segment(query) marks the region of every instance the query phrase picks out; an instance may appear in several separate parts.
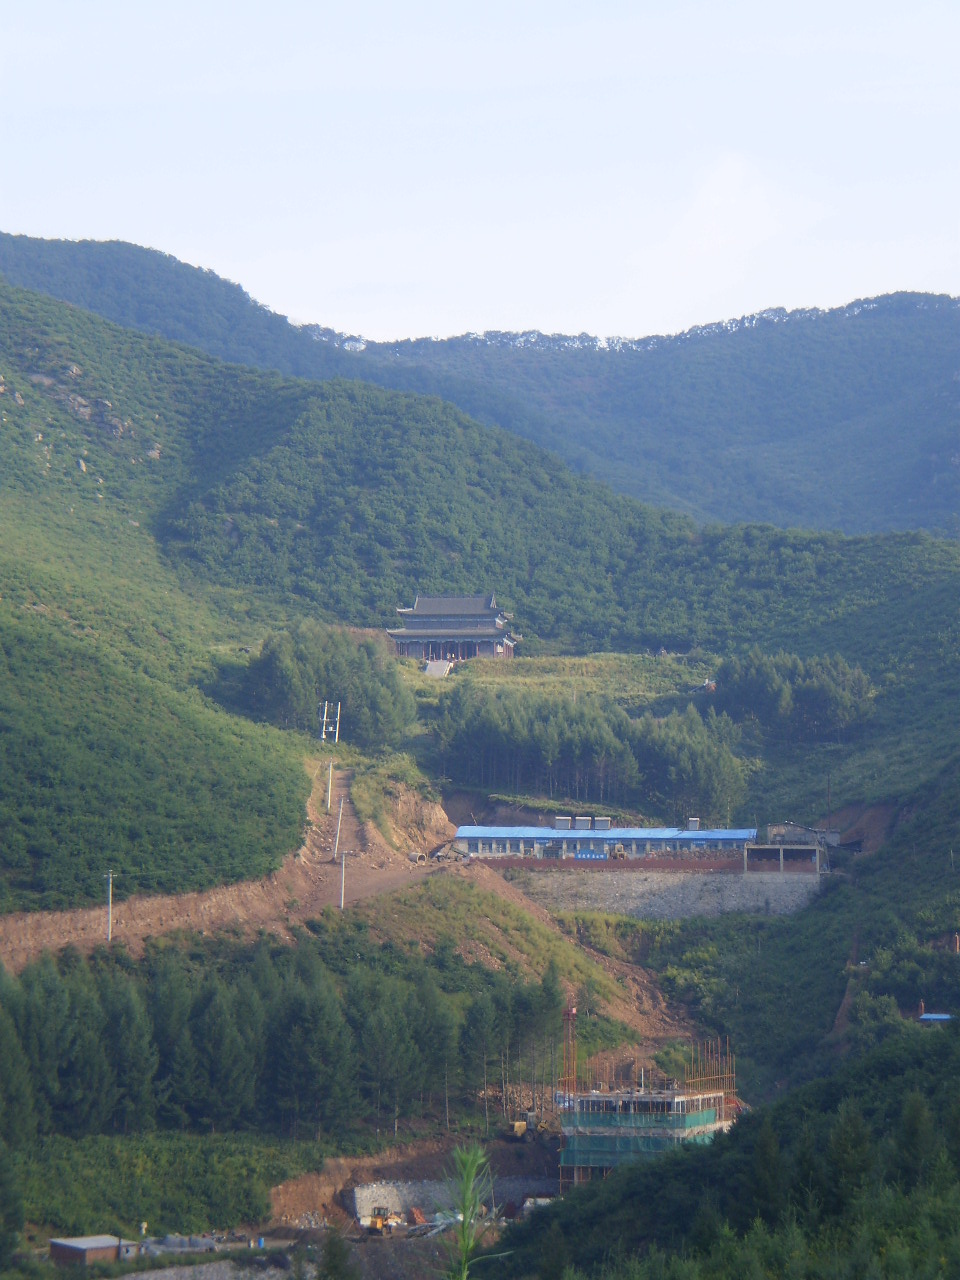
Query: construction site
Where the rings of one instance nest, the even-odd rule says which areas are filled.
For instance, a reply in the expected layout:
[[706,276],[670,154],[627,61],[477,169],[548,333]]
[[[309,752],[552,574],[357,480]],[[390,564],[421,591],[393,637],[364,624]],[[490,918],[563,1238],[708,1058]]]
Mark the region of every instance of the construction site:
[[564,1075],[557,1097],[562,1137],[560,1154],[559,1187],[561,1194],[571,1187],[604,1176],[619,1165],[660,1153],[686,1143],[704,1144],[731,1127],[743,1107],[736,1093],[735,1062],[727,1043],[711,1042],[692,1048],[689,1064],[678,1079],[657,1070],[635,1065],[633,1082],[613,1089],[602,1084],[584,1091],[578,1079],[576,1046],[576,1008],[568,1007],[564,1014]]
[[[563,1012],[562,1063],[551,1088],[540,1095],[518,1092],[506,1114],[505,1133],[496,1144],[485,1212],[494,1220],[514,1218],[579,1184],[605,1176],[620,1165],[657,1155],[686,1143],[706,1143],[731,1127],[743,1108],[736,1091],[735,1062],[727,1043],[716,1041],[692,1046],[686,1064],[673,1077],[635,1057],[593,1055],[587,1064],[577,1061],[577,1009],[570,1003]],[[343,1189],[336,1198],[365,1233],[408,1239],[434,1236],[450,1226],[454,1192],[449,1180],[384,1175]]]

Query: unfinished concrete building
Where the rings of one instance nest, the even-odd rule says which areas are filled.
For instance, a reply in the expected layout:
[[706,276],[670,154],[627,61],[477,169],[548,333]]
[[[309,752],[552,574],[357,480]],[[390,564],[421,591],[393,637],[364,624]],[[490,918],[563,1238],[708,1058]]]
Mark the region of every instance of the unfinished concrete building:
[[[706,1143],[731,1127],[742,1107],[736,1095],[735,1066],[728,1049],[716,1043],[696,1048],[682,1079],[668,1078],[661,1073],[643,1070],[631,1089],[577,1091],[569,1080],[560,1095],[562,1146],[560,1157],[560,1191],[597,1177],[603,1177],[619,1165],[648,1157],[685,1143]],[[565,1014],[565,1070],[571,1059],[567,1046],[574,1033],[575,1008]],[[572,1058],[575,1064],[575,1038]]]

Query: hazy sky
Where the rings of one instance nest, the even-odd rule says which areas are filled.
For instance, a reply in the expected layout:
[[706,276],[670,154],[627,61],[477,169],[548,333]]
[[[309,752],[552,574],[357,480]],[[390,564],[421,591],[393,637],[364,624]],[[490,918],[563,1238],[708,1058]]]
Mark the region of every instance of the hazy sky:
[[686,2],[410,3],[211,3],[0,1],[3,54],[0,82],[0,230],[47,237],[121,239],[157,248],[230,278],[278,312],[374,338],[451,334],[493,328],[631,336],[665,333],[774,306],[830,306],[897,289],[960,293],[960,4],[874,0],[869,3]]

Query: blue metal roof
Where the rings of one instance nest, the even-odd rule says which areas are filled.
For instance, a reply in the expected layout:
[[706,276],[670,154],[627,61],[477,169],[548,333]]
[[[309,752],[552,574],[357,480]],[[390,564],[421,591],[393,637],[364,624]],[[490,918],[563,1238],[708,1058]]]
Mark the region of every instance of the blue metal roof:
[[542,826],[495,826],[468,825],[457,828],[456,839],[501,839],[546,842],[556,840],[589,839],[612,843],[632,841],[683,841],[690,844],[743,843],[757,839],[757,829],[691,829],[679,827],[652,827],[595,829],[558,828]]

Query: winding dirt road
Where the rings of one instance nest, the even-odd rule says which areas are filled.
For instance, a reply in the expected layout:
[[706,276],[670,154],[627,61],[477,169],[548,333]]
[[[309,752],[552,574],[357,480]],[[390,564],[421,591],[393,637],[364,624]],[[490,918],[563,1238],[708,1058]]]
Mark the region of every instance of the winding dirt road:
[[[342,867],[332,862],[340,795],[344,800],[339,849],[347,852],[344,903],[392,891],[430,874],[431,868],[419,865],[390,848],[372,824],[361,824],[349,799],[349,774],[337,773],[330,814],[325,812],[326,778],[316,779],[307,808],[310,824],[304,845],[267,878],[178,895],[136,895],[113,904],[112,939],[135,957],[141,956],[147,939],[178,930],[208,934],[231,932],[248,939],[263,930],[292,941],[291,928],[317,916],[327,906],[340,906]],[[107,942],[107,904],[98,907],[58,912],[26,912],[0,917],[0,962],[9,972],[19,972],[42,953],[72,946],[84,954]]]
[[[513,903],[549,929],[560,931],[552,915],[487,865],[417,864],[406,851],[427,850],[452,837],[454,829],[439,806],[425,806],[409,793],[396,798],[394,831],[403,854],[390,847],[373,824],[360,822],[350,800],[350,774],[337,771],[330,813],[326,813],[326,770],[318,768],[307,807],[309,823],[304,844],[270,877],[180,895],[137,895],[113,905],[112,942],[140,958],[148,939],[177,931],[204,935],[227,934],[250,940],[265,931],[288,943],[294,941],[294,929],[340,903],[342,863],[333,861],[340,796],[344,801],[338,848],[346,853],[345,904],[351,904],[407,887],[435,874],[465,876],[482,889]],[[105,906],[60,912],[21,913],[0,917],[0,964],[15,974],[42,954],[71,946],[85,954],[106,943],[107,913]],[[643,1047],[690,1032],[684,1010],[668,1007],[651,975],[639,967],[591,952],[591,958],[615,978],[617,994],[605,1002],[609,1014],[632,1027]],[[483,954],[468,955],[472,961],[490,962]]]

